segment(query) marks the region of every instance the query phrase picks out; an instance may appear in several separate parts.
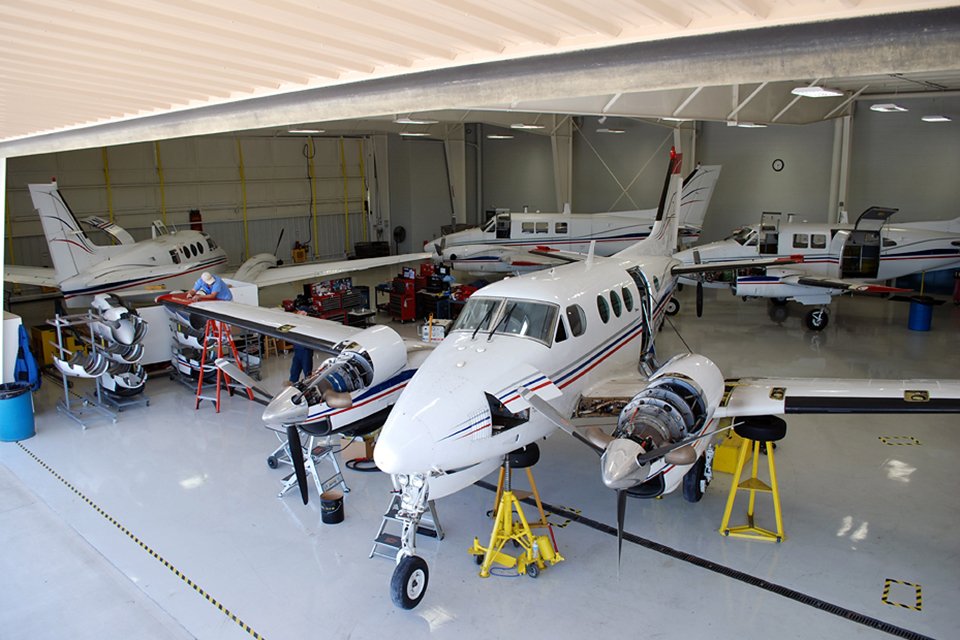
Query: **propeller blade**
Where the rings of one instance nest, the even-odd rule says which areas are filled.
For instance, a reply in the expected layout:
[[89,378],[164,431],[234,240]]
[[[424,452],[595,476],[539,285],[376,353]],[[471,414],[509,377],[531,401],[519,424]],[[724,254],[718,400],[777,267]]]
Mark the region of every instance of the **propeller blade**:
[[[535,394],[525,387],[519,389],[520,396],[526,401],[535,409],[562,430],[588,446],[601,456],[605,448],[575,430],[578,428],[570,422],[566,417],[561,414],[541,397]],[[602,440],[610,437],[598,432],[594,437],[598,440]],[[588,434],[592,436],[595,434]]]
[[703,309],[703,283],[702,279],[698,279],[696,286],[696,315],[698,318],[702,317]]
[[272,398],[275,394],[271,393],[259,386],[256,381],[233,362],[224,358],[218,358],[215,362],[216,366],[227,374],[232,379],[253,390],[268,399]]
[[287,425],[286,428],[290,457],[294,468],[302,500],[304,505],[308,505],[308,488],[302,448],[298,428],[294,425]]
[[620,571],[622,552],[622,546],[624,527],[625,513],[627,493],[623,490],[617,490],[617,531],[618,553],[618,577]]

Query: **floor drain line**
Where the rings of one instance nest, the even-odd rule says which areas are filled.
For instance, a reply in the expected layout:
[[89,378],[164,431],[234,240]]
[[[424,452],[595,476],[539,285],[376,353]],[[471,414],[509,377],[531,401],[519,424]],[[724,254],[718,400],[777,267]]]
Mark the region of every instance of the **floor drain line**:
[[[718,563],[673,548],[625,531],[623,535],[624,540],[670,557],[711,571],[770,592],[842,618],[892,635],[910,640],[933,640],[932,638],[921,634],[819,599]],[[591,519],[569,510],[542,501],[543,508],[547,511],[615,537],[617,532],[615,527]],[[484,481],[477,481],[476,486],[495,492],[497,487]],[[521,501],[530,506],[536,506],[536,502],[529,498],[525,498]]]
[[253,637],[258,640],[265,640],[264,636],[258,633],[167,560],[100,507],[20,442],[17,442],[18,446],[42,467],[57,479],[106,520],[134,542],[142,549],[158,561],[202,597]]

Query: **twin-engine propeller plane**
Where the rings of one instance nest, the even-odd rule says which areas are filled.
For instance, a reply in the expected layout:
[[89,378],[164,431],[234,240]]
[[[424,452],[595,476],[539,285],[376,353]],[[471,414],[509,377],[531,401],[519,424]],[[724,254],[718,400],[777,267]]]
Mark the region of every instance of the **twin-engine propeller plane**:
[[262,334],[298,344],[328,356],[309,376],[276,394],[265,389],[233,363],[221,359],[217,364],[230,377],[253,390],[266,406],[262,415],[263,425],[272,430],[286,433],[291,461],[295,470],[303,502],[309,502],[303,456],[297,455],[301,450],[299,430],[313,436],[341,435],[347,437],[364,436],[379,428],[404,387],[434,346],[403,338],[388,326],[380,325],[367,328],[356,328],[319,318],[233,302],[215,301],[192,302],[180,294],[167,294],[156,299],[183,322],[200,330],[208,320],[221,321]]
[[[672,157],[657,222],[648,238],[608,258],[591,255],[585,260],[490,284],[471,296],[447,338],[430,354],[408,382],[384,424],[373,454],[379,469],[391,474],[400,493],[403,530],[390,590],[394,604],[410,610],[422,600],[430,577],[427,563],[415,553],[416,528],[429,502],[463,489],[497,468],[508,453],[532,445],[559,427],[570,432],[600,455],[600,474],[605,485],[617,492],[618,529],[621,537],[627,492],[642,497],[660,496],[683,485],[690,500],[699,500],[710,472],[709,437],[720,429],[719,420],[727,417],[749,422],[752,416],[799,412],[960,411],[960,381],[743,380],[727,384],[718,368],[705,357],[689,353],[674,358],[644,379],[637,370],[652,363],[653,342],[680,274],[694,272],[672,256],[676,248],[680,156]],[[627,402],[611,435],[598,428],[577,429],[568,421],[580,405],[615,394]],[[769,429],[769,419],[754,421],[752,429]]]
[[[85,219],[90,225],[111,235],[117,245],[96,245],[85,232],[59,190],[56,181],[48,184],[30,184],[29,188],[34,207],[38,211],[54,268],[5,265],[4,279],[9,282],[56,288],[62,291],[66,305],[70,307],[87,307],[98,293],[111,293],[125,297],[155,297],[164,291],[190,289],[203,271],[221,272],[227,262],[226,252],[206,233],[190,230],[169,231],[159,220],[152,224],[152,238],[138,242],[124,229],[95,216]],[[262,287],[430,258],[428,253],[409,254],[345,261],[279,266],[276,256],[264,253],[251,256],[231,278]]]
[[807,328],[816,331],[824,330],[829,320],[827,306],[832,296],[848,293],[893,293],[905,290],[875,283],[920,272],[960,267],[960,217],[950,221],[913,222],[893,226],[886,223],[898,209],[871,207],[862,213],[854,225],[842,224],[782,222],[779,213],[763,213],[760,224],[741,228],[725,240],[681,251],[676,258],[689,265],[755,258],[797,255],[802,256],[802,264],[766,268],[764,274],[738,273],[732,282],[707,282],[707,286],[730,287],[736,296],[773,298],[777,302],[793,300],[805,305],[818,305],[804,316]]
[[[525,273],[568,262],[564,257],[568,253],[586,253],[593,242],[596,255],[609,256],[632,245],[650,233],[658,209],[641,210],[586,214],[558,213],[499,213],[481,228],[468,229],[443,236],[425,243],[424,251],[433,251],[435,260],[452,264],[455,269],[473,273]],[[683,183],[679,218],[681,243],[692,244],[699,238],[704,218],[721,170],[720,165],[696,166]]]

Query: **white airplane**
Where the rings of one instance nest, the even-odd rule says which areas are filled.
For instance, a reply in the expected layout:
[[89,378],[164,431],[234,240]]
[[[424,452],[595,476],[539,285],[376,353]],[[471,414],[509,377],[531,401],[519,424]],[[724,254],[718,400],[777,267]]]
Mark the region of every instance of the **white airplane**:
[[[322,319],[274,309],[224,301],[191,302],[178,293],[159,296],[157,301],[176,314],[182,322],[196,329],[203,329],[206,320],[218,320],[259,333],[302,345],[328,356],[311,375],[275,395],[229,362],[216,363],[231,377],[256,392],[266,404],[261,420],[268,429],[287,434],[289,452],[301,451],[299,431],[318,437],[337,435],[349,437],[365,435],[379,428],[409,380],[434,346],[401,337],[391,327],[380,325],[361,329]],[[309,502],[303,457],[291,455],[291,461],[295,469],[303,503]]]
[[829,320],[827,306],[832,296],[848,293],[890,293],[904,290],[873,283],[921,272],[960,267],[960,217],[950,221],[913,222],[893,226],[885,223],[898,209],[871,207],[861,214],[855,225],[843,224],[781,222],[780,214],[764,213],[759,224],[742,228],[726,239],[679,252],[675,257],[688,265],[701,264],[708,265],[717,261],[742,260],[758,257],[801,256],[802,263],[787,266],[767,267],[764,274],[738,273],[732,282],[707,282],[706,286],[730,286],[736,296],[773,298],[778,301],[794,300],[802,304],[819,306],[805,315],[805,324],[810,330],[819,331],[825,328]]
[[[220,272],[227,263],[227,255],[207,233],[188,230],[169,231],[159,220],[153,223],[151,239],[136,242],[127,231],[98,217],[91,217],[84,221],[110,234],[116,241],[116,245],[97,245],[89,238],[59,191],[56,182],[29,186],[32,201],[40,216],[54,268],[5,265],[4,278],[7,282],[59,288],[68,307],[84,307],[89,305],[97,294],[110,293],[126,297],[148,296],[155,297],[164,291],[190,289],[203,271]],[[413,261],[428,259],[430,254],[422,253],[344,261],[302,264],[278,267],[275,255],[263,253],[249,258],[231,278],[262,287]]]
[[[556,213],[499,213],[482,228],[465,229],[424,243],[424,251],[435,251],[435,259],[452,264],[453,268],[471,273],[523,273],[565,263],[565,253],[585,253],[592,242],[596,243],[596,255],[609,256],[632,245],[649,234],[658,209],[641,210],[586,214]],[[680,209],[680,238],[684,244],[691,244],[699,238],[705,214],[722,168],[718,166],[699,166],[684,180]]]
[[[403,530],[390,589],[394,604],[410,610],[422,600],[429,580],[428,564],[416,554],[415,534],[428,502],[455,493],[496,469],[508,453],[533,445],[560,426],[599,453],[603,484],[617,491],[618,529],[621,536],[627,491],[642,498],[667,494],[683,484],[686,498],[698,501],[710,475],[709,436],[718,432],[721,418],[745,420],[750,433],[768,433],[785,428],[774,418],[752,420],[750,416],[821,411],[960,411],[960,381],[911,381],[742,379],[728,388],[717,366],[696,353],[676,356],[645,379],[636,369],[650,361],[654,339],[679,276],[699,267],[686,267],[672,255],[676,245],[680,158],[674,158],[668,173],[672,187],[668,214],[660,213],[650,237],[608,258],[591,255],[585,260],[493,283],[472,295],[447,338],[427,357],[405,387],[383,426],[374,454],[379,469],[391,474],[400,493]],[[611,435],[597,428],[578,429],[568,422],[580,405],[591,405],[591,399],[614,397],[628,400]]]

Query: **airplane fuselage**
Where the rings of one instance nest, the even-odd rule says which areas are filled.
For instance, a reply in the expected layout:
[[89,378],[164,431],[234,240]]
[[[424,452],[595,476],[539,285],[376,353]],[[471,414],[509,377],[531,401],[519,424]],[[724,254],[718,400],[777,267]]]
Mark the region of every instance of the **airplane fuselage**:
[[734,260],[802,256],[804,262],[775,268],[767,268],[763,274],[741,274],[733,284],[735,295],[791,298],[801,302],[822,303],[832,295],[840,294],[845,290],[809,286],[789,281],[796,274],[864,283],[884,281],[919,272],[960,267],[960,224],[954,232],[945,224],[939,229],[924,228],[925,222],[898,226],[883,226],[869,242],[875,242],[873,250],[853,237],[854,225],[805,223],[788,223],[780,226],[776,244],[764,244],[758,225],[743,228],[729,238],[680,252],[675,256],[686,264],[693,264],[695,250],[704,264]]
[[635,369],[652,333],[660,323],[675,282],[668,270],[676,261],[668,257],[646,257],[639,261],[610,258],[568,265],[498,282],[480,290],[471,298],[450,335],[430,355],[410,381],[386,421],[375,449],[379,468],[391,474],[426,474],[430,479],[430,498],[439,498],[462,488],[476,479],[471,472],[493,461],[496,467],[502,455],[549,435],[556,427],[519,397],[522,387],[539,394],[568,417],[584,389],[609,376],[611,371]]
[[97,246],[96,251],[103,258],[83,271],[60,282],[60,287],[69,306],[85,306],[98,293],[122,293],[129,290],[149,289],[170,290],[191,288],[203,271],[219,272],[227,262],[227,255],[206,233],[188,230],[183,230],[133,244],[113,246]]

